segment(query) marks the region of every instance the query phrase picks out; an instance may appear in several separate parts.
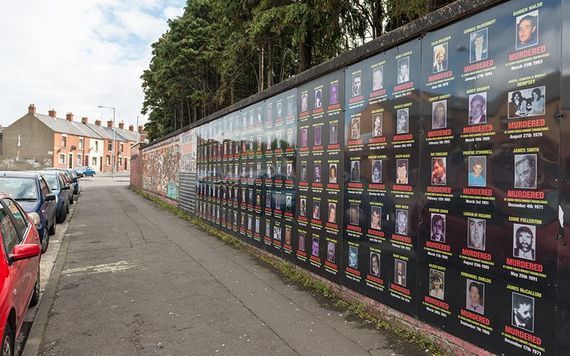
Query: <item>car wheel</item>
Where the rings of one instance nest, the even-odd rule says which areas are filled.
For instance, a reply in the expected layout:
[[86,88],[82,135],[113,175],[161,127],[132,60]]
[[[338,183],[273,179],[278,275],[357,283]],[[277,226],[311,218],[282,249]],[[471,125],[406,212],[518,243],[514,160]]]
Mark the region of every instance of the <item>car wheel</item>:
[[43,235],[42,234],[41,245],[41,252],[42,254],[46,252],[49,244],[49,236],[48,232],[47,227],[44,226]]
[[54,218],[54,220],[48,232],[49,232],[49,235],[55,235],[56,231],[56,222],[57,218]]
[[2,340],[2,356],[13,356],[14,354],[14,337],[13,333],[12,328],[8,323],[5,327],[4,334]]
[[74,196],[72,191],[71,194],[70,204],[74,204]]
[[38,273],[36,282],[34,286],[34,290],[33,293],[29,306],[32,307],[38,304],[38,303],[40,299],[40,273],[38,269]]

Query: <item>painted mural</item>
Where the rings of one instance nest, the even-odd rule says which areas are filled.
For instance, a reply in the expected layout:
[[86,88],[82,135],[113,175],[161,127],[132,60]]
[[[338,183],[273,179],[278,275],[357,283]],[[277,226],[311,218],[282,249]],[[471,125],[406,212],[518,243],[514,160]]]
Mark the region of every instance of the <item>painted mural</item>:
[[157,146],[143,150],[143,189],[148,191],[177,201],[179,192],[178,175],[180,156],[179,135],[163,142]]

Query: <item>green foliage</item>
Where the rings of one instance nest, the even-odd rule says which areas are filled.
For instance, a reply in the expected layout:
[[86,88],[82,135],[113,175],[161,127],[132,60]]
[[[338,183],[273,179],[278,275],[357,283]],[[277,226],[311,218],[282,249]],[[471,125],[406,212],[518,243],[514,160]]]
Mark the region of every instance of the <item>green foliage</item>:
[[142,113],[148,114],[149,120],[145,127],[149,135],[149,140],[153,140],[200,119],[216,111],[269,87],[313,66],[324,62],[356,46],[382,34],[385,30],[397,27],[426,13],[428,9],[451,0],[188,0],[182,17],[169,21],[169,29],[152,46],[152,58],[148,68],[141,75],[144,98]]

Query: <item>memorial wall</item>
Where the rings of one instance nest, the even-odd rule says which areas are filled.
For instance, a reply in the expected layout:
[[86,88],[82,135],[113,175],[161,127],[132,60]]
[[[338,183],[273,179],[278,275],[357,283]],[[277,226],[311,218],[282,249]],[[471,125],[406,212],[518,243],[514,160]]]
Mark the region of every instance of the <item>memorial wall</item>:
[[[564,237],[560,178],[566,175],[560,158],[568,156],[561,129],[562,50],[562,12],[568,12],[565,0],[531,1],[519,0],[506,2],[335,71],[191,129],[197,152],[196,215],[226,232],[315,273],[495,353],[516,354],[565,354],[565,342],[556,339],[557,332],[564,329],[567,309],[560,310],[559,284],[567,291],[569,280],[559,281],[558,272],[568,275],[566,260],[560,265],[559,254],[568,255],[560,241]],[[143,181],[147,185],[172,192],[176,189],[162,180],[162,171]],[[171,166],[166,162],[144,168],[154,172]]]

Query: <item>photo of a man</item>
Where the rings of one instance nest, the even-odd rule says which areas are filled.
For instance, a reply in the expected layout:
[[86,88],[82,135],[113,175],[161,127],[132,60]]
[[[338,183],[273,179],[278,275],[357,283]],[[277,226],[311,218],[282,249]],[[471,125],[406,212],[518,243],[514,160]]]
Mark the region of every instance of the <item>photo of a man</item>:
[[396,184],[408,184],[408,159],[397,159],[396,162],[397,167],[396,178]]
[[536,241],[535,237],[536,235],[536,226],[519,224],[513,224],[513,257],[519,258],[531,261],[535,261]]
[[350,178],[351,182],[360,182],[360,161],[356,160],[352,160],[354,161],[351,161],[351,171]]
[[317,126],[314,130],[314,144],[315,146],[319,146],[322,145],[322,138],[321,131],[322,127],[321,126]]
[[321,181],[321,169],[320,165],[315,165],[314,168],[314,182],[316,183],[320,183]]
[[288,147],[292,147],[293,143],[293,129],[287,129],[286,137],[287,145]]
[[441,214],[431,213],[431,233],[430,240],[437,242],[445,243],[446,239],[446,215]]
[[293,207],[292,200],[292,196],[291,194],[287,194],[286,197],[286,210],[287,212],[291,212],[292,210],[292,205]]
[[280,100],[276,102],[276,117],[277,119],[281,119],[283,116],[283,114],[282,101]]
[[518,50],[533,46],[538,44],[539,26],[539,11],[535,10],[522,15],[516,18],[516,44],[515,48]]
[[372,177],[371,182],[374,183],[382,183],[382,160],[373,160],[372,163]]
[[287,162],[286,169],[286,178],[290,180],[293,179],[293,166],[292,162]]
[[371,207],[371,229],[377,230],[381,230],[381,226],[382,208],[380,207],[375,206]]
[[372,118],[373,122],[373,126],[372,135],[374,137],[381,137],[383,134],[383,113],[379,112],[381,113],[375,113]]
[[394,262],[394,283],[395,283],[403,287],[406,287],[407,283],[407,262],[399,259],[395,259]]
[[350,132],[351,133],[350,138],[352,140],[356,140],[360,138],[360,117],[355,117],[351,119]]
[[397,84],[400,84],[408,82],[410,80],[409,76],[410,64],[410,58],[411,57],[408,56],[401,58],[398,61],[398,63]]
[[328,241],[327,244],[327,261],[333,263],[335,263],[336,249],[336,245],[334,242],[330,241]]
[[486,156],[469,156],[468,159],[468,166],[469,170],[468,177],[468,185],[471,187],[486,187]]
[[352,77],[352,97],[356,97],[361,95],[361,75],[359,74],[354,74]]
[[349,221],[351,225],[357,226],[359,225],[359,221],[360,211],[359,204],[350,204],[350,208],[349,213],[350,217]]
[[478,218],[468,218],[468,239],[467,243],[468,247],[474,249],[478,250],[483,251],[485,250],[486,238],[486,220]]
[[306,209],[307,207],[306,198],[301,198],[300,201],[300,216],[306,216]]
[[529,332],[534,332],[534,322],[535,300],[533,297],[514,292],[512,292],[512,321],[511,319],[512,326],[525,330]]
[[334,105],[338,103],[338,83],[332,83],[330,86],[330,105]]
[[447,100],[437,101],[432,103],[432,129],[442,129],[447,127]]
[[431,181],[432,185],[443,185],[447,184],[446,177],[447,179],[446,172],[446,157],[438,157],[436,158],[432,158],[432,168]]
[[488,58],[488,28],[483,28],[470,34],[470,63],[474,63]]
[[301,147],[307,147],[308,145],[308,129],[306,128],[302,128],[301,131]]
[[319,257],[319,238],[318,236],[314,236],[312,237],[311,254],[312,256]]
[[338,125],[335,123],[334,123],[330,125],[330,144],[337,144],[338,142]]
[[380,277],[380,254],[376,252],[370,252],[370,275],[377,277]]
[[523,154],[521,155],[515,155],[514,160],[514,166],[515,170],[514,175],[514,187],[521,189],[536,189],[537,173],[536,166],[537,158],[537,154]]
[[301,164],[301,181],[307,181],[307,164]]
[[274,237],[273,235],[274,240],[279,241],[281,241],[281,234],[282,232],[281,227],[275,226],[274,229]]
[[448,53],[447,51],[448,47],[448,43],[446,42],[441,44],[440,44],[433,47],[433,73],[439,73],[447,70],[448,66]]
[[486,112],[487,108],[487,99],[486,101],[487,93],[485,92],[469,95],[469,101],[470,105],[469,112],[469,122],[468,120],[469,125],[473,125],[485,123],[487,122]]
[[396,127],[396,134],[405,134],[409,132],[409,111],[408,107],[403,109],[399,109],[398,108],[396,118],[397,116]]
[[396,212],[396,220],[395,225],[396,223],[395,230],[396,234],[403,235],[408,235],[408,210],[406,209],[397,209]]
[[301,112],[305,112],[308,111],[308,94],[307,92],[303,92],[301,95]]
[[327,220],[329,223],[336,224],[336,203],[329,203],[328,206],[328,220]]
[[317,90],[316,88],[314,92],[315,108],[321,108],[322,106],[322,88],[318,88]]
[[332,184],[336,184],[337,182],[337,165],[336,163],[333,163],[329,164],[329,183]]
[[286,245],[291,245],[292,241],[292,232],[291,226],[286,226],[285,229],[285,238],[284,240]]
[[485,284],[469,279],[467,279],[466,284],[466,309],[476,312],[480,314],[484,314],[484,296]]
[[314,201],[313,204],[313,219],[316,220],[320,220],[320,201]]
[[508,119],[515,119],[536,116],[540,116],[545,114],[545,109],[546,101],[545,103],[546,88],[544,85],[539,87],[534,87],[523,89],[519,89],[508,93],[509,104],[508,105]]
[[350,245],[349,248],[348,261],[348,265],[349,267],[357,269],[358,267],[358,248],[359,247]]
[[374,68],[373,67],[372,76],[372,91],[376,91],[382,89],[383,87],[383,66],[378,66]]
[[305,250],[305,241],[306,237],[304,233],[299,233],[298,244],[298,250],[304,252]]

